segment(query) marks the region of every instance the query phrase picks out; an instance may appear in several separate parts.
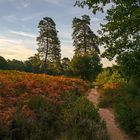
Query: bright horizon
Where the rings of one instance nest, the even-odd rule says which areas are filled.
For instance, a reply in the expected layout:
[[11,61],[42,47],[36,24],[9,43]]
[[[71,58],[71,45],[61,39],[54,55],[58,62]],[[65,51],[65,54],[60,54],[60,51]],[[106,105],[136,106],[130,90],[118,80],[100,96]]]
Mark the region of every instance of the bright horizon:
[[[36,38],[38,35],[38,29],[37,27],[40,20],[44,17],[50,17],[55,21],[57,30],[59,31],[58,36],[61,42],[61,49],[62,57],[67,57],[72,58],[73,54],[74,54],[73,49],[74,49],[72,43],[73,42],[71,34],[72,34],[72,21],[74,17],[79,17],[80,19],[82,15],[86,14],[90,16],[91,20],[91,28],[94,32],[95,34],[100,28],[100,23],[105,23],[104,18],[105,18],[105,14],[99,13],[96,14],[98,15],[93,15],[91,11],[91,10],[86,9],[82,9],[78,7],[74,7],[75,1],[76,0],[0,0],[0,19],[1,17],[0,28],[1,32],[0,33],[0,56],[2,56],[7,59],[16,59],[24,61],[25,60],[37,53],[36,49],[38,48],[36,40]],[[102,62],[104,67],[111,66],[113,62],[110,62],[106,59],[102,59]],[[102,53],[103,49],[103,48],[99,47]]]

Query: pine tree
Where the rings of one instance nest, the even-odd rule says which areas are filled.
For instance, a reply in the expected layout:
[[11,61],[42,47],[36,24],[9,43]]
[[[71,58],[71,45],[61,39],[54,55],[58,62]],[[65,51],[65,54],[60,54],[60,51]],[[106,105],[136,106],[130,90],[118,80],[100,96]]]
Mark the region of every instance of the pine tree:
[[98,45],[97,41],[97,37],[90,28],[90,17],[88,15],[84,15],[83,14],[82,19],[80,19],[75,17],[73,20],[72,26],[73,30],[73,32],[72,36],[74,41],[73,40],[73,45],[75,48],[75,55],[81,55],[90,54],[94,52],[99,53]]
[[76,5],[83,7],[86,5],[87,6],[91,9],[94,14],[96,14],[96,12],[103,11],[101,12],[105,11],[107,4],[110,4],[107,11],[105,19],[106,23],[102,25],[101,23],[101,26],[100,34],[101,38],[100,41],[105,48],[105,53],[104,51],[103,56],[111,60],[114,58],[122,57],[127,51],[129,53],[134,52],[135,54],[136,50],[139,54],[140,48],[140,0],[76,0]]
[[43,18],[39,23],[39,27],[38,25],[39,31],[39,36],[37,38],[38,46],[39,44],[38,52],[41,59],[44,63],[45,67],[47,63],[47,62],[52,63],[58,65],[60,65],[61,61],[61,51],[59,38],[57,36],[56,24],[55,23],[50,17],[47,17]]

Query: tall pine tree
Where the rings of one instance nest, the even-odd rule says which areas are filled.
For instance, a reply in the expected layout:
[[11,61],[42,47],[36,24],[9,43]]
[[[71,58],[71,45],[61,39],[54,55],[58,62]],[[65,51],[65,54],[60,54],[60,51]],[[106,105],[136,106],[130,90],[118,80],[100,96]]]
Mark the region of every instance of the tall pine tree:
[[[39,23],[39,27],[38,25],[39,31],[39,36],[37,38],[38,46],[39,44],[38,52],[41,59],[44,63],[45,68],[46,66],[46,65],[50,63],[54,65],[60,65],[61,61],[61,52],[60,43],[59,39],[57,35],[56,25],[54,21],[50,17],[47,17],[43,18]],[[46,68],[45,69],[46,71]]]
[[75,55],[81,55],[90,54],[94,52],[99,53],[98,45],[97,41],[97,37],[90,28],[90,17],[88,15],[84,15],[83,14],[82,19],[80,19],[75,17],[73,20],[72,24],[73,32],[72,36],[74,41],[73,40],[73,45],[75,48]]
[[73,45],[75,48],[75,54],[71,61],[70,65],[70,69],[72,72],[73,76],[75,76],[81,78],[85,80],[95,80],[95,79],[97,75],[100,71],[102,66],[100,62],[100,59],[98,54],[100,53],[98,46],[98,38],[93,32],[90,28],[90,17],[86,15],[83,15],[81,19],[75,17],[73,20],[72,26],[73,28],[73,35],[72,33],[73,41]]

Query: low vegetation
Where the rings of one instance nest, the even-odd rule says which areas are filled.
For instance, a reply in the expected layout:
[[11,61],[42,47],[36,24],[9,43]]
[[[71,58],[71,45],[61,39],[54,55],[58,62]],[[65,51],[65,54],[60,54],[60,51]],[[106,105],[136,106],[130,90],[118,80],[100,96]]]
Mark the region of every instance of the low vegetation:
[[104,123],[100,119],[98,112],[98,108],[95,107],[92,103],[88,101],[84,95],[84,93],[88,90],[87,85],[85,82],[79,79],[75,79],[60,77],[55,77],[46,75],[30,74],[21,72],[11,71],[0,71],[0,133],[0,139],[5,140],[46,140],[72,140],[70,139],[77,140],[79,139],[82,140],[92,139],[97,140],[104,140],[108,139]]
[[[6,71],[0,71],[0,140],[80,140],[104,140],[108,139],[105,127],[98,114],[98,108],[88,101],[84,94],[92,84],[84,82],[83,80],[90,81],[96,80],[101,93],[100,106],[110,108],[114,110],[117,119],[123,129],[136,140],[140,138],[140,64],[140,30],[139,18],[140,8],[140,0],[123,0],[119,1],[115,0],[76,0],[75,6],[77,5],[82,8],[87,7],[95,14],[98,12],[105,12],[105,22],[101,24],[100,29],[97,36],[91,29],[90,26],[91,21],[89,15],[84,15],[80,18],[73,18],[72,25],[73,30],[72,35],[74,51],[74,55],[71,60],[68,58],[61,58],[61,46],[54,20],[50,17],[45,17],[41,19],[38,25],[38,31],[39,33],[37,39],[38,46],[37,53],[30,57],[24,62],[17,60],[6,60],[0,55],[0,69]],[[111,60],[115,59],[117,66],[104,69],[102,72],[101,56]],[[70,77],[82,78],[84,80],[70,78],[66,78],[59,75],[64,75]],[[104,47],[104,52],[100,55],[99,46]],[[26,72],[8,71],[5,70],[13,70],[24,71]],[[50,75],[55,75],[56,77]]]
[[100,86],[101,97],[100,102],[100,106],[102,107],[113,108],[115,112],[117,118],[120,123],[120,126],[130,135],[135,139],[139,139],[140,137],[140,116],[139,118],[140,112],[140,85],[139,80],[131,80],[127,81],[123,78],[122,77],[117,70],[112,72],[109,72],[109,70],[105,70],[97,77],[97,81]]

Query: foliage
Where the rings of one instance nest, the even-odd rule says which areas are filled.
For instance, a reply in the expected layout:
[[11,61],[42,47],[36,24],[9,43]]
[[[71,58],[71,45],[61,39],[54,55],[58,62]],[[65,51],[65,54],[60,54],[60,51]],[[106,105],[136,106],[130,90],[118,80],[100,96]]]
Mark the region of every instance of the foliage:
[[24,71],[25,70],[24,63],[21,61],[14,59],[12,60],[8,60],[9,69],[14,70]]
[[113,6],[111,7],[110,5],[110,9],[107,12],[106,21],[108,22],[104,25],[102,25],[101,36],[102,34],[101,40],[104,45],[104,46],[106,49],[104,55],[105,56],[110,59],[114,58],[116,55],[120,55],[124,53],[122,52],[136,51],[140,46],[139,47],[140,42],[139,37],[140,21],[139,18],[140,14],[139,4],[140,6],[140,1],[138,0],[130,0],[128,1],[124,0],[120,1],[112,0],[99,0],[95,1],[87,0],[82,0],[82,2],[77,2],[78,5],[88,5],[94,12],[102,10],[108,3],[112,3]]
[[0,69],[8,69],[8,64],[6,60],[1,56],[0,57]]
[[136,78],[139,74],[139,68],[140,66],[139,61],[140,35],[139,30],[140,32],[140,1],[138,0],[95,0],[97,1],[91,0],[77,0],[76,5],[84,7],[86,5],[92,10],[95,15],[97,11],[107,11],[104,9],[108,8],[107,13],[105,20],[106,20],[106,24],[102,25],[101,24],[102,28],[99,32],[101,36],[100,41],[101,45],[105,47],[105,52],[101,55],[111,60],[114,58],[118,60],[117,61],[123,74],[129,79],[134,76]]
[[38,46],[39,44],[38,52],[41,59],[42,61],[43,59],[45,70],[46,70],[47,61],[53,62],[56,66],[56,68],[59,64],[60,66],[61,55],[60,42],[57,36],[56,24],[55,23],[50,17],[47,17],[43,18],[39,23],[39,27],[38,25],[39,31],[39,36],[37,38]]
[[127,52],[122,55],[124,56],[122,56],[117,60],[118,64],[120,67],[120,69],[122,73],[126,78],[127,76],[127,79],[135,78],[140,76],[140,51],[137,51],[133,52]]
[[121,84],[126,82],[125,77],[124,79],[118,70],[111,71],[113,70],[107,69],[105,69],[97,76],[96,81],[98,85],[105,89],[106,88],[116,88],[120,86],[118,85],[122,85]]
[[[73,139],[78,140],[79,138],[82,140],[88,139],[101,140],[107,140],[108,138],[106,134],[105,126],[104,125],[100,120],[99,115],[97,111],[98,111],[86,98],[82,97],[75,97],[75,101],[72,95],[69,95],[61,104],[57,104],[51,103],[46,100],[46,101],[42,103],[42,102],[41,98],[36,97],[36,102],[34,102],[34,104],[39,102],[44,106],[38,107],[40,106],[31,109],[30,112],[34,115],[26,116],[23,111],[19,113],[18,111],[13,117],[13,119],[10,125],[10,130],[6,129],[6,133],[5,134],[1,133],[3,134],[3,139],[18,139],[20,138],[22,140],[26,139],[33,140],[51,139],[53,140],[58,139],[62,140],[64,136],[66,140],[70,140]],[[89,129],[85,130],[85,127]],[[86,108],[81,108],[84,106]],[[26,115],[27,113],[27,108],[26,110]]]
[[9,92],[5,94],[16,94],[18,90],[23,88],[24,90],[22,93],[26,92],[30,94],[30,95],[39,94],[43,93],[45,96],[58,96],[62,91],[77,90],[83,92],[86,90],[86,83],[83,81],[79,79],[75,79],[62,77],[55,77],[42,74],[30,74],[21,72],[11,71],[0,71],[1,76],[0,78],[1,86],[0,93],[4,95],[4,96],[8,96],[4,94],[7,90]]
[[[105,53],[103,55],[110,59],[114,58],[117,54],[117,59],[121,69],[121,72],[126,76],[130,78],[133,76],[140,76],[138,71],[139,67],[139,53],[138,55],[139,49],[139,36],[138,9],[139,1],[123,1],[119,2],[117,1],[113,1],[116,5],[109,10],[106,19],[108,21],[106,25],[102,25],[102,29],[99,33],[102,35],[101,40],[103,44],[106,49]],[[135,137],[137,137],[139,133],[139,112],[140,114],[139,107],[140,109],[139,102],[139,88],[131,85],[126,85],[126,81],[124,79],[118,71],[104,71],[98,78],[97,82],[104,86],[104,92],[103,96],[102,105],[114,108],[117,114],[117,118],[119,119],[121,124],[124,129]],[[81,31],[80,24],[84,27],[89,24],[88,17],[82,16],[82,20],[75,18],[73,21],[73,25],[74,30],[73,34],[74,42],[74,46],[76,46],[75,53],[77,50],[77,54],[82,54],[82,55],[87,53],[87,43],[86,38],[90,39],[90,36],[87,37],[85,32],[86,30]],[[87,76],[84,68],[88,68],[87,66],[83,65],[85,61],[77,61],[72,60],[71,68],[73,68],[73,72],[78,75],[78,71],[81,74],[79,74],[83,79]],[[102,1],[96,1],[95,3],[91,1],[86,2],[85,0],[83,4],[88,4],[96,13],[96,10],[102,10],[101,5],[99,5]],[[104,1],[103,0],[103,6],[105,5],[110,1]],[[71,132],[75,137],[78,132],[75,129],[76,134]],[[132,69],[132,65],[134,62],[135,68]],[[78,69],[72,64],[76,64],[78,67]],[[82,77],[84,73],[86,76]],[[84,64],[90,64],[89,62]],[[78,57],[75,59],[79,60]],[[82,72],[79,70],[83,70]],[[125,85],[121,86],[125,83]],[[86,108],[85,106],[82,108]],[[126,116],[128,116],[126,120]],[[71,120],[70,118],[67,120]],[[86,20],[83,19],[86,18]],[[86,112],[83,113],[86,114]]]
[[62,70],[63,75],[67,75],[66,76],[70,75],[70,59],[66,57],[65,57],[61,60]]
[[129,82],[124,79],[118,72],[114,70],[110,72],[108,68],[107,70],[105,70],[100,74],[98,75],[97,80],[98,84],[103,86],[100,89],[101,94],[100,103],[100,107],[104,107],[113,108],[115,111],[116,116],[119,121],[122,128],[130,135],[134,137],[134,139],[139,139],[140,135],[139,121],[140,122],[139,116],[140,112],[140,83],[138,78],[138,80],[134,79],[132,79]]
[[84,8],[85,5],[88,5],[89,9],[91,9],[94,14],[96,14],[97,11],[99,11],[103,12],[105,10],[103,9],[104,7],[105,6],[109,3],[115,0],[95,0],[97,1],[89,0],[76,0],[75,6],[76,5],[77,5],[83,8]]
[[42,66],[42,62],[38,54],[34,54],[36,55],[29,57],[27,61],[26,60],[24,64],[25,66],[25,71],[28,72],[38,73],[43,72],[43,68],[40,66]]
[[63,75],[63,68],[61,63],[56,63],[48,61],[47,68],[48,66],[47,73],[47,74],[51,75],[55,75],[53,76],[58,75]]
[[[39,54],[35,54],[35,55],[28,58],[28,60],[24,61],[20,61],[15,59],[11,60],[5,60],[4,58],[1,60],[0,61],[1,65],[0,63],[0,69],[15,70],[28,72],[33,73],[44,73],[45,69],[44,66],[44,62],[40,59]],[[57,64],[48,60],[47,63],[47,74],[52,75],[67,75],[71,74],[69,72],[69,64],[64,62],[62,58],[62,62],[59,64]],[[70,62],[69,58],[68,61]]]
[[70,66],[70,72],[72,72],[72,75],[75,76],[79,77],[85,80],[90,80],[90,81],[94,80],[98,73],[100,72],[101,68],[100,59],[98,55],[99,51],[98,44],[98,38],[93,32],[90,28],[90,17],[87,15],[83,15],[81,19],[75,17],[72,22],[73,32],[72,36],[73,38],[73,45],[75,48],[75,54],[71,61]]
[[109,76],[113,73],[109,72],[111,71],[107,69],[106,71],[105,69],[100,73],[99,73],[96,79],[97,84],[99,85],[103,85],[108,82],[110,77]]
[[98,73],[100,72],[101,68],[100,59],[99,57],[96,53],[91,55],[78,56],[74,56],[72,60],[71,61],[70,68],[73,74],[74,75],[81,78],[85,80],[94,80]]
[[83,140],[87,139],[102,140],[107,140],[107,136],[104,124],[100,119],[97,108],[84,97],[83,94],[87,90],[87,86],[85,82],[79,79],[75,79],[60,77],[55,77],[46,75],[36,74],[30,74],[21,72],[13,71],[0,71],[0,126],[0,139],[7,140],[15,139],[16,140],[20,139],[23,140],[39,140],[46,139],[57,140],[63,140],[64,137],[67,140],[75,139],[76,140],[80,139]]
[[139,116],[140,112],[140,91],[139,87],[134,86],[130,84],[123,84],[125,85],[121,85],[119,88],[115,89],[106,89],[103,91],[102,92],[102,96],[100,104],[100,106],[105,107],[110,107],[114,109],[116,113],[116,116],[119,121],[122,128],[130,135],[134,137],[134,139],[139,139],[140,137],[140,122],[139,124],[140,120]]
[[82,19],[80,19],[75,17],[73,20],[72,25],[73,29],[73,33],[72,35],[74,42],[73,40],[73,45],[75,48],[75,55],[81,55],[90,54],[94,52],[95,52],[99,53],[98,44],[98,39],[96,35],[92,32],[89,26],[90,26],[90,17],[86,15],[84,15],[83,14]]

